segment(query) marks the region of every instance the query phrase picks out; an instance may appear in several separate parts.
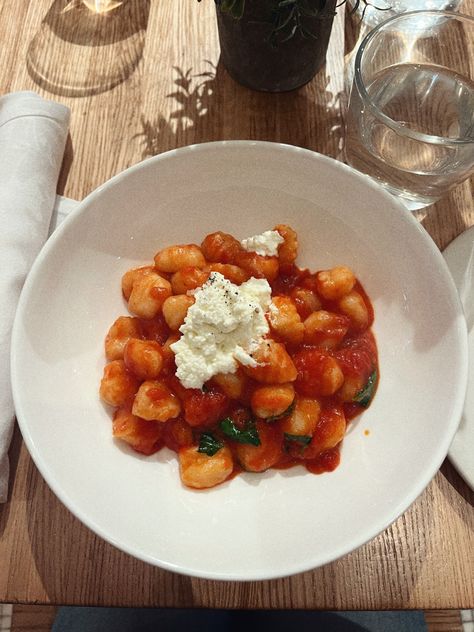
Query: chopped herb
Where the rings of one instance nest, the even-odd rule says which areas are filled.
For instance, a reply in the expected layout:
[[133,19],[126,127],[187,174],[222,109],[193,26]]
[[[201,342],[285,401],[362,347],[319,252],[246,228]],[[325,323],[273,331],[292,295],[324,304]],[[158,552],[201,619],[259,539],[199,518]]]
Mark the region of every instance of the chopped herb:
[[232,419],[226,418],[219,423],[219,427],[226,436],[242,444],[248,444],[256,446],[260,445],[260,440],[256,426],[254,421],[247,421],[243,430],[239,429],[235,424]]
[[374,394],[377,381],[377,371],[378,370],[374,369],[367,381],[364,387],[354,396],[353,401],[354,402],[365,408],[369,406]]
[[304,446],[306,446],[311,442],[312,438],[311,436],[307,435],[295,435],[287,433],[284,433],[285,439],[294,442],[298,443]]
[[265,422],[269,422],[271,423],[275,421],[279,420],[290,415],[293,411],[295,407],[295,401],[293,401],[287,409],[282,413],[266,418]]
[[201,389],[201,390],[203,393],[207,393],[209,392],[209,388],[204,384]]
[[224,445],[223,443],[214,437],[211,433],[207,432],[203,432],[201,435],[198,450],[198,452],[207,454],[208,456],[212,456],[216,454]]

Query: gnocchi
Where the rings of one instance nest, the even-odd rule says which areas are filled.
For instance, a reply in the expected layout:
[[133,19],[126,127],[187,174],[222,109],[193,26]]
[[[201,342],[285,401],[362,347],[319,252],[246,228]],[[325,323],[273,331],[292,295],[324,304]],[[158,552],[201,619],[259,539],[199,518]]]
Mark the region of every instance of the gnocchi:
[[128,407],[121,407],[116,410],[113,419],[113,436],[127,443],[136,451],[146,455],[151,455],[161,447],[162,429],[160,425],[140,418],[132,414]]
[[184,294],[180,294],[168,297],[163,303],[162,310],[165,321],[171,331],[178,331],[185,319],[188,309],[194,302],[193,298]]
[[361,294],[355,291],[351,291],[341,298],[338,302],[338,306],[342,313],[349,318],[352,328],[358,331],[363,331],[369,326],[369,312],[365,302]]
[[238,400],[243,397],[247,380],[246,376],[240,368],[234,373],[218,374],[213,377],[213,382],[216,383],[227,397],[233,400]]
[[278,257],[280,265],[290,264],[294,263],[296,259],[298,250],[298,242],[297,233],[289,225],[279,224],[274,229],[283,237],[284,241],[278,248]]
[[350,292],[354,287],[356,279],[352,270],[345,266],[338,266],[331,269],[322,271],[317,274],[317,288],[319,293],[324,299],[331,300],[336,300],[341,298]]
[[124,298],[128,301],[130,297],[135,281],[140,278],[154,272],[154,266],[145,266],[138,268],[132,269],[128,271],[123,275],[122,280],[122,291]]
[[280,296],[275,296],[272,301],[273,307],[271,307],[268,314],[268,318],[272,331],[283,341],[296,345],[300,344],[303,340],[305,332],[305,327],[302,321],[295,305],[290,297]]
[[206,262],[201,249],[195,244],[179,245],[168,247],[158,252],[154,257],[155,267],[158,271],[168,273],[174,273],[186,267],[201,267],[205,266]]
[[234,465],[231,450],[226,445],[215,454],[211,456],[200,452],[196,446],[181,448],[178,453],[181,480],[189,487],[199,489],[212,487],[221,483],[229,477],[233,470]]
[[176,295],[186,294],[188,291],[193,290],[201,286],[207,279],[209,275],[206,270],[192,266],[188,266],[183,268],[182,268],[174,273],[171,278],[171,285],[173,294]]
[[[351,269],[343,264],[314,272],[297,268],[298,236],[292,227],[279,223],[274,229],[281,237],[257,253],[230,234],[219,231],[206,236],[201,244],[170,245],[157,251],[151,264],[130,270],[122,276],[121,289],[130,314],[117,317],[105,336],[106,363],[99,389],[100,398],[115,409],[112,422],[112,435],[138,453],[149,455],[165,447],[177,453],[181,482],[190,489],[207,489],[223,483],[240,470],[257,473],[273,468],[301,465],[314,474],[332,471],[339,464],[340,448],[348,423],[370,405],[376,391],[378,379],[377,347],[371,329],[374,315],[370,300]],[[216,281],[213,275],[221,275],[236,293],[242,284],[257,283],[268,287],[268,302],[261,309],[262,335],[234,356],[235,370],[215,370],[200,388],[185,388],[178,367],[180,359],[173,346],[182,339],[194,310],[202,308],[200,287]],[[207,317],[211,322],[217,309],[213,301]],[[212,346],[210,342],[201,351],[210,355]],[[245,304],[251,313],[261,308],[250,306],[248,299]],[[213,329],[212,336],[227,334]],[[225,321],[230,332],[233,326]]]
[[280,384],[294,381],[297,376],[297,370],[291,357],[283,344],[270,338],[263,341],[253,354],[253,358],[256,362],[256,366],[244,366],[243,369],[246,374],[258,382],[273,384]]
[[133,281],[131,292],[128,301],[129,310],[136,315],[146,319],[150,319],[156,316],[161,310],[162,305],[166,299],[172,294],[171,283],[155,272],[150,272],[139,276]]
[[304,339],[305,343],[328,349],[335,347],[341,342],[347,333],[350,325],[350,320],[347,316],[323,310],[319,310],[310,314],[305,320],[303,325],[304,329]]
[[133,398],[138,387],[138,378],[128,371],[123,360],[114,360],[105,366],[100,386],[100,396],[104,402],[111,406],[118,407],[123,405]]
[[132,413],[140,418],[151,421],[165,422],[178,416],[181,411],[181,405],[179,400],[176,396],[164,383],[158,381],[148,380],[141,384],[133,400]]
[[107,333],[105,341],[105,356],[109,360],[123,359],[124,349],[128,341],[133,338],[141,339],[141,329],[139,320],[137,318],[122,316],[115,321]]
[[251,397],[251,408],[253,412],[258,418],[269,419],[273,417],[279,417],[289,409],[293,403],[295,396],[294,388],[292,384],[281,384],[283,385],[260,386],[255,389]]
[[131,338],[124,347],[124,362],[127,368],[140,379],[144,380],[156,378],[160,373],[163,363],[163,357],[161,347],[157,342],[150,340],[143,340]]

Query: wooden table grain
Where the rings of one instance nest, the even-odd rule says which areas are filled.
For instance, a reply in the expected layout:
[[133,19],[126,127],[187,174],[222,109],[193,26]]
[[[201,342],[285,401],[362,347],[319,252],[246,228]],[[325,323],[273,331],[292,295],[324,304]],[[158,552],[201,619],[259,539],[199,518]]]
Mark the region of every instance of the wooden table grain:
[[[221,139],[253,139],[284,142],[309,148],[336,158],[341,154],[346,99],[344,70],[357,38],[357,26],[340,8],[333,31],[326,65],[312,82],[295,93],[275,95],[260,94],[236,85],[219,64],[219,52],[212,0],[129,0],[99,31],[77,7],[65,12],[67,0],[4,0],[0,5],[0,93],[29,89],[68,105],[72,112],[71,130],[58,191],[79,200],[113,175],[147,157],[182,145]],[[327,609],[458,608],[474,606],[474,495],[447,461],[415,503],[391,527],[365,546],[327,566],[285,579],[247,583],[215,582],[179,576],[137,561],[96,537],[64,508],[42,480],[16,430],[11,450],[12,474],[9,502],[0,508],[0,601],[59,604],[234,608],[298,608]],[[465,182],[432,208],[422,223],[441,249],[474,222],[472,182]],[[467,1],[462,7],[466,13],[474,14],[474,0]]]

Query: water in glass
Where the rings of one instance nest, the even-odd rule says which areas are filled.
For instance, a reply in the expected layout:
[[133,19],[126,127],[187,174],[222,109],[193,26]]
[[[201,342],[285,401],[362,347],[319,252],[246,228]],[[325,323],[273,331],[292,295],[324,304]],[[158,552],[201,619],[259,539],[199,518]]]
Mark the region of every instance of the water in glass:
[[[460,75],[439,66],[406,63],[389,66],[373,76],[371,81],[366,87],[370,102],[388,119],[372,114],[369,100],[363,103],[354,85],[348,117],[346,144],[346,155],[351,165],[379,180],[389,190],[396,195],[401,195],[412,210],[433,202],[471,170],[474,162],[473,150],[474,132],[474,84]],[[397,126],[427,135],[421,138],[399,133]],[[390,120],[397,124],[391,127]]]

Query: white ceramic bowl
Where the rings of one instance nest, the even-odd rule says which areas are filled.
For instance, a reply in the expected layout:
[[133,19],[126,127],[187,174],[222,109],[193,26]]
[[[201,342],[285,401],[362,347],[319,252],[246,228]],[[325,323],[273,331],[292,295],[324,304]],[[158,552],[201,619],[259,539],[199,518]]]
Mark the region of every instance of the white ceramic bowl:
[[[16,412],[26,444],[44,478],[63,503],[88,527],[119,548],[143,560],[174,571],[208,578],[248,580],[286,576],[330,562],[373,538],[401,514],[427,485],[444,459],[460,419],[467,377],[467,332],[459,300],[443,258],[427,234],[406,211],[376,185],[340,163],[305,150],[270,143],[227,142],[188,147],[155,157],[122,173],[90,195],[51,237],[31,270],[22,294],[13,331],[12,376]],[[98,387],[104,363],[103,338],[114,318],[127,312],[119,290],[122,272],[151,260],[158,248],[174,243],[199,242],[207,233],[222,229],[240,238],[266,230],[283,221],[297,228],[300,239],[300,264],[317,270],[343,262],[353,267],[374,302],[381,378],[373,406],[352,424],[343,444],[341,466],[333,473],[315,476],[300,468],[240,476],[216,488],[198,493],[181,486],[175,455],[165,450],[147,459],[118,446],[112,438],[110,414],[98,399]]]

